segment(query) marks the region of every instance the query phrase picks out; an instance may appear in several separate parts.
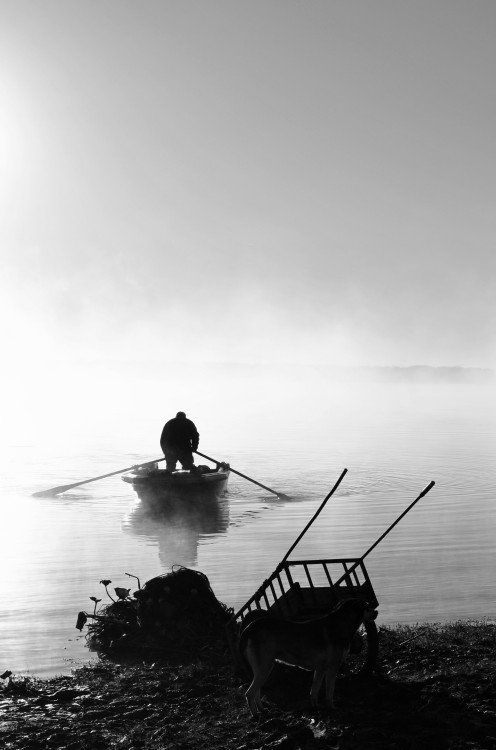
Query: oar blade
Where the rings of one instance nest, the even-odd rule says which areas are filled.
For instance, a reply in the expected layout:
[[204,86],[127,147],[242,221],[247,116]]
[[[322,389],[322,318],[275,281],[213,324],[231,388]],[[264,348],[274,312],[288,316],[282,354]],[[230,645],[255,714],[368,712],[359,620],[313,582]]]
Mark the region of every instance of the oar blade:
[[79,483],[75,484],[60,486],[56,487],[45,490],[39,491],[32,494],[32,497],[48,497],[55,496],[64,492],[74,487],[79,485]]

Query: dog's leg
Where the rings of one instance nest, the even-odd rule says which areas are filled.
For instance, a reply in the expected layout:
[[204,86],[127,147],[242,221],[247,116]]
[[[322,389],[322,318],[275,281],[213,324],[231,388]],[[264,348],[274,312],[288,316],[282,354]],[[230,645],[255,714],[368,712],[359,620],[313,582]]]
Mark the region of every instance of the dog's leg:
[[262,711],[261,689],[265,683],[271,671],[272,667],[268,670],[263,671],[258,671],[255,673],[252,681],[245,693],[246,700],[251,713],[254,717],[258,716]]
[[323,665],[316,668],[313,675],[313,679],[310,693],[310,697],[311,703],[314,708],[318,708],[318,701],[320,689],[325,675],[325,668]]
[[326,706],[331,710],[335,708],[334,699],[334,695],[336,676],[337,671],[335,665],[331,665],[327,670],[325,675],[326,687]]
[[329,709],[335,709],[334,700],[334,696],[335,684],[338,671],[344,656],[343,650],[339,650],[334,653],[331,659],[328,663],[325,673],[326,691],[326,704]]
[[257,716],[261,713],[260,696],[260,688],[256,686],[255,678],[245,693],[245,697],[250,711],[253,717]]
[[274,657],[267,658],[268,654],[258,654],[256,650],[248,644],[246,651],[246,658],[253,672],[253,679],[245,694],[248,706],[251,712],[254,717],[258,716],[262,711],[261,690],[268,678],[274,666]]

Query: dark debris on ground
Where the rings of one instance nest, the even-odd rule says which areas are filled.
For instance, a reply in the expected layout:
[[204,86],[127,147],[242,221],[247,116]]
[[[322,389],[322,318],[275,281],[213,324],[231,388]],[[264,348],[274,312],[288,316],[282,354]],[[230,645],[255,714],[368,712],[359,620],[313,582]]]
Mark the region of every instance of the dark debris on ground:
[[310,674],[281,665],[276,667],[265,690],[266,713],[259,721],[251,718],[244,701],[245,686],[235,674],[227,649],[207,650],[192,660],[143,662],[132,665],[117,664],[107,660],[76,670],[73,675],[44,681],[11,675],[0,681],[0,746],[8,750],[63,749],[70,750],[102,750],[113,747],[123,750],[401,750],[496,750],[496,626],[483,623],[457,623],[443,626],[422,626],[380,629],[380,662],[374,675],[367,677],[342,673],[336,684],[336,710],[332,713],[311,711],[308,698]]

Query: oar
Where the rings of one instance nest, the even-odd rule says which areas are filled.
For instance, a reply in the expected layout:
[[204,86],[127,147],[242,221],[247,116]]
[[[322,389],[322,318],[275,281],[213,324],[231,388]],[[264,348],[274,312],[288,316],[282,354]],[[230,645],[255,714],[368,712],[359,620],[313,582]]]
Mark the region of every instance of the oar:
[[122,473],[154,464],[166,459],[163,457],[158,459],[129,467],[85,480],[65,485],[54,487],[50,489],[33,493],[33,497],[53,496],[82,485]]
[[[259,482],[248,476],[230,467],[230,471],[262,488],[275,495],[282,499],[291,499],[286,495],[276,491]],[[216,464],[223,463],[198,451],[193,451],[198,455]]]

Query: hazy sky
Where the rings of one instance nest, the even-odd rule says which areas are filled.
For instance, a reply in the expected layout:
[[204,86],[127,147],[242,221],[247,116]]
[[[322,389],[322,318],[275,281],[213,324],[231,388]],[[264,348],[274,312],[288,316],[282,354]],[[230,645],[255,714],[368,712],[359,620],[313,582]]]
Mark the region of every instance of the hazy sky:
[[27,359],[124,357],[253,362],[301,361],[369,365],[412,364],[496,366],[496,307],[495,280],[496,2],[481,0],[0,0],[0,306],[3,353]]

